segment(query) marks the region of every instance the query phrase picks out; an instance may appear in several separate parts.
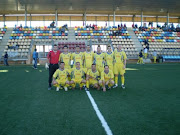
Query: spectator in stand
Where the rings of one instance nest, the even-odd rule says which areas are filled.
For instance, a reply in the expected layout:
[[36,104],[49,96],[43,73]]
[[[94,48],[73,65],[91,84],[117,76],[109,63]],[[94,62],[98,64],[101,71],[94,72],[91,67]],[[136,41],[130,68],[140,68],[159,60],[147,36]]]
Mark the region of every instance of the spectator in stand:
[[132,24],[132,28],[135,28],[134,23]]
[[20,45],[16,44],[16,48],[14,49],[18,50],[19,48],[19,46]]
[[[148,46],[149,46],[148,39],[145,39],[144,42],[145,45]],[[148,50],[149,50],[149,49],[148,48]]]
[[135,24],[135,28],[138,28],[138,26],[139,25]]
[[54,27],[55,24],[54,19],[53,21],[50,25],[50,27],[54,28],[55,26]]

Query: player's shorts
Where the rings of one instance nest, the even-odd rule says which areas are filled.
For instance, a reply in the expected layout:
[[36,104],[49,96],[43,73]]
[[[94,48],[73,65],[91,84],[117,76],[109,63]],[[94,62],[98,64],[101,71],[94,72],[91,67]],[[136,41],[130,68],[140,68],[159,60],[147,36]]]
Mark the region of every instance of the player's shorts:
[[125,71],[124,66],[124,64],[119,63],[115,63],[114,68],[114,74],[117,74],[124,75]]
[[103,70],[104,72],[104,67],[100,66],[97,65],[97,69],[99,72],[100,74]]
[[144,53],[144,57],[147,58],[148,53]]
[[59,83],[57,84],[64,86],[68,80],[67,79],[63,79],[59,80],[61,79],[57,79],[55,80]]
[[89,85],[93,85],[98,84],[98,81],[93,79],[90,79],[89,81]]
[[72,82],[73,80],[75,84],[80,84],[82,81],[83,80],[85,79],[72,79]]

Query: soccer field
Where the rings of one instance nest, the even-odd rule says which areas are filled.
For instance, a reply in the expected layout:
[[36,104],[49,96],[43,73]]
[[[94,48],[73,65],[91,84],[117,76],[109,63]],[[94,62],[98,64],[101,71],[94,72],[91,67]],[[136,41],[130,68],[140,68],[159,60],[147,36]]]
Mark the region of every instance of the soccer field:
[[[85,91],[75,90],[70,90],[66,92],[63,90],[56,92],[54,87],[51,91],[47,91],[48,85],[48,71],[43,68],[45,67],[39,67],[38,70],[33,70],[31,66],[14,66],[6,67],[0,66],[0,134],[3,135],[78,135],[106,135],[106,132],[97,116],[97,115]],[[128,64],[125,79],[126,89],[124,90],[120,88],[108,90],[107,92],[93,90],[89,90],[92,96],[109,127],[114,135],[173,135],[180,134],[179,125],[180,127],[180,64],[148,64],[142,65]]]

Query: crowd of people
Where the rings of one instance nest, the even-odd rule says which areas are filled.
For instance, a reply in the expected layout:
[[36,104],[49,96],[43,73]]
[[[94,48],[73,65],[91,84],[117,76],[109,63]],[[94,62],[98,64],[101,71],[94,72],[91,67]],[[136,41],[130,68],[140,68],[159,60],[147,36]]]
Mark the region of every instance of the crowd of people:
[[[163,30],[163,31],[174,32],[180,32],[180,26],[178,25],[175,27],[173,23],[172,23],[168,25],[167,24],[165,21],[164,25],[160,26],[158,23],[156,27]],[[153,22],[149,22],[148,26],[146,26],[146,22],[144,26],[137,27],[139,26],[138,25],[133,23],[132,26],[132,28],[136,28],[137,29],[138,28],[140,32],[141,31],[145,31],[149,28],[147,27],[153,27]]]
[[94,88],[99,90],[102,88],[103,91],[106,91],[107,89],[111,89],[111,87],[116,88],[118,87],[118,74],[122,75],[121,76],[121,86],[124,90],[125,88],[125,81],[124,77],[126,66],[126,60],[127,58],[125,52],[121,50],[121,45],[119,45],[116,51],[112,51],[110,46],[109,45],[107,49],[108,51],[104,53],[103,53],[100,46],[97,47],[97,51],[95,54],[92,50],[91,52],[91,47],[88,45],[86,49],[86,52],[80,52],[80,47],[76,45],[76,52],[72,53],[68,52],[68,46],[64,46],[63,48],[63,52],[62,53],[58,50],[58,46],[54,45],[52,50],[48,53],[46,67],[50,68],[49,69],[49,85],[48,90],[52,90],[52,86],[55,86],[57,91],[62,88],[66,91],[71,88],[71,89],[75,89],[75,87],[77,84],[80,86],[80,90],[85,89],[85,90],[89,90],[90,88]]

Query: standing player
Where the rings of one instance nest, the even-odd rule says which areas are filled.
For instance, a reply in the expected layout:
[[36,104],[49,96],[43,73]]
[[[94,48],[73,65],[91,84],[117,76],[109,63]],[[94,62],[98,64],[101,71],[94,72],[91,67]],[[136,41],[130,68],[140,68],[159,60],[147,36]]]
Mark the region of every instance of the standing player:
[[84,78],[85,78],[85,73],[87,72],[86,69],[81,68],[80,66],[80,62],[76,62],[76,68],[73,68],[71,73],[72,77],[72,78],[70,82],[70,83],[72,87],[72,89],[74,89],[77,83],[78,85],[79,83],[80,89],[81,91],[83,86],[85,87],[86,81]]
[[118,76],[119,72],[121,76],[121,81],[122,85],[121,85],[124,90],[125,88],[124,84],[125,80],[124,77],[126,66],[126,61],[127,57],[124,51],[121,50],[121,45],[118,45],[118,49],[115,53],[114,51],[114,63],[115,61],[114,68],[115,80],[115,84],[113,88],[119,87],[118,86]]
[[56,44],[53,46],[53,50],[50,51],[47,56],[47,62],[49,66],[49,85],[48,90],[51,90],[52,77],[54,73],[59,67],[58,62],[59,62],[60,50],[59,52],[58,48]]
[[59,58],[60,63],[61,62],[64,62],[65,64],[65,69],[70,69],[71,67],[70,68],[71,57],[71,53],[68,53],[68,46],[65,45],[63,48],[63,52],[64,50],[63,54],[62,52]]
[[105,52],[105,57],[106,65],[108,65],[110,70],[113,72],[114,68],[113,70],[114,58],[114,54],[111,50],[111,46],[108,46],[107,49],[108,50],[106,54]]
[[[60,63],[61,62],[64,62],[65,64],[65,69],[66,69],[70,70],[68,71],[71,72],[71,68],[70,63],[71,65],[70,61],[71,63],[71,53],[68,53],[68,46],[65,45],[63,48],[63,52],[64,50],[63,54],[62,52],[59,58]],[[70,82],[71,78],[70,75],[68,75],[68,79]]]
[[101,48],[99,45],[97,48],[97,53],[94,54],[94,62],[95,60],[94,64],[95,63],[97,67],[96,67],[100,74],[104,69],[104,53],[101,52]]
[[106,88],[110,89],[114,84],[113,78],[114,80],[114,75],[112,71],[110,69],[109,71],[109,67],[110,66],[106,65],[103,67],[105,68],[104,71],[101,72],[101,81],[100,79],[99,83],[102,87],[104,92],[106,91]]
[[53,76],[53,79],[52,84],[56,87],[56,91],[59,91],[60,85],[64,87],[65,91],[69,90],[68,89],[67,87],[68,87],[70,82],[69,82],[67,77],[68,75],[69,74],[67,69],[64,69],[65,65],[65,63],[63,62],[60,63],[60,68],[56,70]]
[[78,46],[76,46],[76,52],[74,53],[72,53],[71,57],[71,61],[72,59],[74,63],[73,68],[75,68],[76,62],[79,62],[82,69],[83,65],[83,62],[84,56],[82,52],[80,52],[80,47]]
[[89,90],[89,85],[93,85],[93,87],[99,90],[100,89],[99,84],[98,82],[100,78],[100,74],[96,69],[96,64],[92,64],[91,68],[92,66],[92,68],[87,71],[86,81],[86,85],[87,89],[85,90]]
[[84,68],[87,68],[87,71],[89,68],[90,70],[93,63],[93,60],[94,54],[91,50],[91,49],[90,45],[87,46],[87,50],[88,51],[84,52]]

